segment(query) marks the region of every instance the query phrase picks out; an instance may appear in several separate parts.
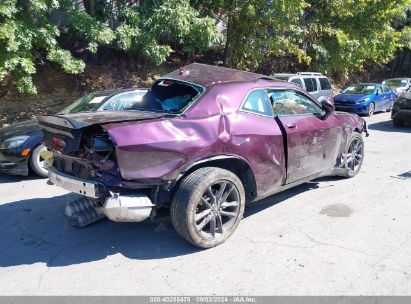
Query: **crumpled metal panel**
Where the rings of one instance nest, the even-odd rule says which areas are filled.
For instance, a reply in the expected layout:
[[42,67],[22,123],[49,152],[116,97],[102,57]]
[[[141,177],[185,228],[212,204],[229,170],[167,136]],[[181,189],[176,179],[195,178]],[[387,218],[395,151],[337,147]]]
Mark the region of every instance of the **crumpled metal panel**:
[[[355,129],[361,130],[364,121],[356,115],[337,113],[325,121],[318,119],[304,122],[299,128],[305,130],[299,137],[288,138],[288,165],[294,169],[287,181],[286,162],[286,155],[283,136],[279,125],[274,118],[238,111],[243,100],[252,88],[263,87],[272,87],[275,83],[265,80],[257,80],[249,82],[231,82],[209,87],[207,91],[196,104],[189,107],[184,114],[178,117],[156,119],[148,121],[113,123],[103,125],[116,147],[116,153],[119,169],[124,180],[140,180],[151,179],[169,181],[175,180],[185,168],[198,161],[215,156],[230,155],[245,160],[254,172],[257,188],[257,196],[261,196],[272,191],[285,183],[297,180],[308,173],[332,168],[338,158],[344,151],[348,139]],[[313,130],[330,127],[330,132],[324,134]],[[280,83],[282,87],[297,87],[288,83]]]
[[272,189],[284,182],[285,172],[285,165],[283,141],[281,130],[273,118],[238,111],[239,106],[249,90],[259,84],[254,82],[249,84],[230,84],[213,87],[202,97],[201,104],[190,108],[183,116],[179,117],[140,122],[127,122],[104,125],[116,147],[116,152],[118,164],[122,177],[127,180],[154,178],[160,178],[166,180],[175,180],[182,170],[197,161],[210,157],[220,155],[231,155],[243,159],[249,164],[255,175],[258,193],[263,193]]

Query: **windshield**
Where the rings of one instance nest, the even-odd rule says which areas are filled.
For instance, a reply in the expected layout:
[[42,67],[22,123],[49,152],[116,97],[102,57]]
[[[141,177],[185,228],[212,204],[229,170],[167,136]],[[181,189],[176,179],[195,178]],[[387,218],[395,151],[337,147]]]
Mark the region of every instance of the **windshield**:
[[372,94],[375,89],[375,86],[373,85],[352,85],[348,87],[341,93],[346,94]]
[[393,88],[405,88],[407,85],[407,80],[393,79],[389,80],[387,80],[383,83]]
[[183,111],[189,104],[195,98],[200,94],[201,89],[202,88],[172,80],[161,80],[153,85],[151,89],[145,94],[141,100],[135,103],[131,108],[131,110],[137,110],[159,112],[165,112],[178,113]]
[[73,114],[81,112],[87,112],[92,110],[108,96],[108,94],[105,95],[101,94],[90,93],[90,94],[84,96],[80,98],[58,113],[59,114]]

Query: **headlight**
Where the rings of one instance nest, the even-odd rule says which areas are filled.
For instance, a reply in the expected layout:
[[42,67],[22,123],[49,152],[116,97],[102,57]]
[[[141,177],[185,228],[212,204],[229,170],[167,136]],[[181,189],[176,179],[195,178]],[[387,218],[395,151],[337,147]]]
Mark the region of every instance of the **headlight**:
[[30,136],[16,136],[5,140],[1,145],[0,148],[2,150],[4,150],[18,147],[24,143],[29,137]]

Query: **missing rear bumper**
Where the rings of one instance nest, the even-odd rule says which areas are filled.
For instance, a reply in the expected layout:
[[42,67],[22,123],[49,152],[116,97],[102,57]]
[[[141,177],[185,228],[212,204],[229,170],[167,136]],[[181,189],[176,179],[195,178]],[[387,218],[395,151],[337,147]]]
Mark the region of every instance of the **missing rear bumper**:
[[51,167],[48,170],[49,178],[52,183],[68,191],[80,194],[90,198],[99,198],[101,195],[100,187],[99,183],[95,181],[85,180],[57,171],[55,168]]

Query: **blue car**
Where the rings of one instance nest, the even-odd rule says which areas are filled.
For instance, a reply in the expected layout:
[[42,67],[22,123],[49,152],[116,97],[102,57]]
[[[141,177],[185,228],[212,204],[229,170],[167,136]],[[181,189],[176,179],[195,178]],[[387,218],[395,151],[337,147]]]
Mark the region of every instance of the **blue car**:
[[379,111],[390,111],[392,107],[393,103],[397,96],[391,88],[386,85],[371,83],[360,83],[351,85],[345,89],[338,95],[334,99],[335,108],[339,111],[352,112],[359,114],[370,116]]

